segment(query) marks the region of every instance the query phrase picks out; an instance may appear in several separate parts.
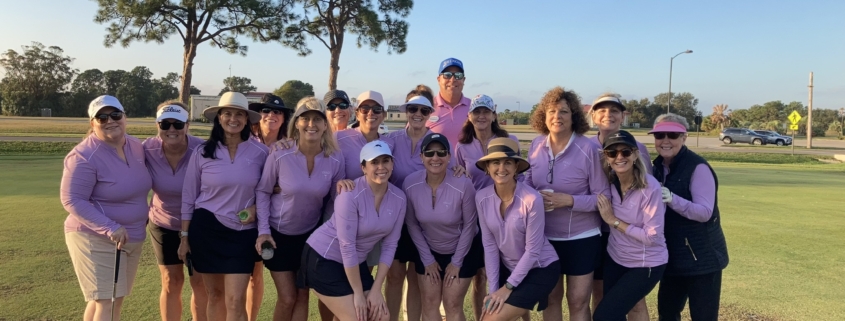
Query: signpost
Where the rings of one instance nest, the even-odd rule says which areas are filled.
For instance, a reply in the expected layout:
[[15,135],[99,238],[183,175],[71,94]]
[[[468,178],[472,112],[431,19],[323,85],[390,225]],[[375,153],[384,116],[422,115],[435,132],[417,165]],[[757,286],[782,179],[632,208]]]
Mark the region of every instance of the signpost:
[[696,139],[696,147],[700,146],[699,145],[700,131],[700,126],[702,122],[702,118],[701,113],[699,110],[694,118],[694,122],[696,125],[697,138]]
[[802,118],[800,114],[796,111],[793,111],[788,117],[789,121],[791,122],[790,129],[791,131],[792,129],[792,155],[794,155],[795,139],[795,131],[798,130],[798,124]]

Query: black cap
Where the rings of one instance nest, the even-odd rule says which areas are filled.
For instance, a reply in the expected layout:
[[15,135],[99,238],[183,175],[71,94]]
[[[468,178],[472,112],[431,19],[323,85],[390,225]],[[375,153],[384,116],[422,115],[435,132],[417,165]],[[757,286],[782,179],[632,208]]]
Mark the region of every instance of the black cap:
[[628,132],[623,130],[620,130],[609,134],[605,139],[604,137],[603,149],[607,149],[612,146],[618,144],[624,144],[628,146],[633,148],[637,148],[637,142],[633,135]]
[[276,95],[269,93],[267,93],[262,96],[261,100],[257,103],[249,103],[249,109],[253,111],[259,112],[263,108],[270,108],[283,110],[288,111],[292,111],[292,108],[286,107],[282,99]]
[[351,105],[351,102],[346,92],[342,90],[329,90],[325,95],[323,101],[324,104],[327,105],[334,99],[340,99],[344,100],[347,104]]
[[430,144],[434,142],[438,142],[444,146],[445,150],[450,152],[450,144],[448,140],[444,135],[437,133],[431,133],[424,137],[422,142],[421,151],[425,151]]

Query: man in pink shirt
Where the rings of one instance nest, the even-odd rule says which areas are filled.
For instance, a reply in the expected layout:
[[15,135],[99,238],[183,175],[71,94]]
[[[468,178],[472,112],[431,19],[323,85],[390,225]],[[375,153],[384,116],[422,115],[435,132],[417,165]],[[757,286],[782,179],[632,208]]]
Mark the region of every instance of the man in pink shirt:
[[449,58],[441,62],[437,78],[440,91],[438,95],[434,97],[434,111],[430,117],[426,125],[432,132],[443,134],[452,144],[453,149],[457,141],[458,142],[461,128],[468,118],[469,108],[471,101],[462,92],[466,78],[465,79],[464,68],[462,62],[455,58]]

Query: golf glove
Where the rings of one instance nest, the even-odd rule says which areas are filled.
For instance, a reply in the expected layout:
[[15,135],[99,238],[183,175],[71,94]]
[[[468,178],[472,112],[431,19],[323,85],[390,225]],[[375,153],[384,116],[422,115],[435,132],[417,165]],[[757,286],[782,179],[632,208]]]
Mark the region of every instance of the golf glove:
[[664,187],[662,187],[662,199],[664,203],[671,203],[673,198],[673,194],[668,188]]

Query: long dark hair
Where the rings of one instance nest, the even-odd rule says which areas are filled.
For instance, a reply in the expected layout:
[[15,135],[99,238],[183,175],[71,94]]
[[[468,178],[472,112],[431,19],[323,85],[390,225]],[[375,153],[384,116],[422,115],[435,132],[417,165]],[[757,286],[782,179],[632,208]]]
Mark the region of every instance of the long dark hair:
[[[218,143],[221,143],[225,144],[225,133],[219,120],[219,115],[214,117],[213,123],[213,127],[210,134],[203,147],[202,157],[206,158],[217,159],[215,153]],[[247,116],[246,123],[240,134],[240,138],[244,141],[248,140],[251,133],[251,125],[248,114]]]
[[[463,126],[461,132],[459,139],[459,143],[464,144],[469,144],[475,139],[476,139],[474,126],[468,118]],[[492,121],[491,126],[492,132],[495,137],[509,137],[509,133],[499,125],[497,117],[496,120]],[[486,142],[482,142],[483,145]]]

